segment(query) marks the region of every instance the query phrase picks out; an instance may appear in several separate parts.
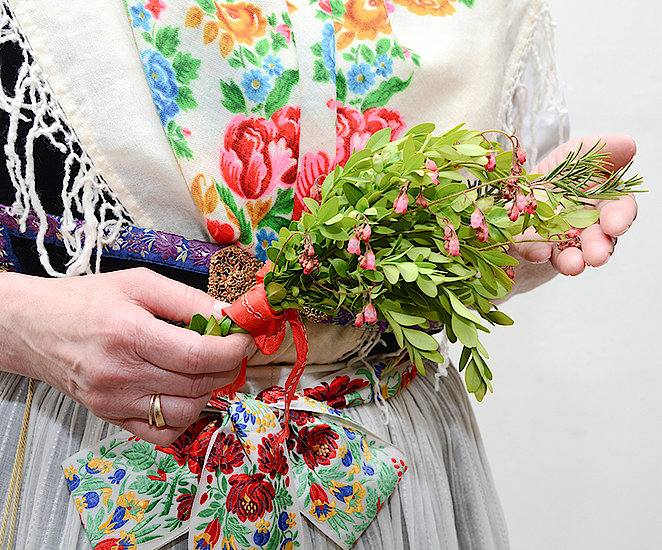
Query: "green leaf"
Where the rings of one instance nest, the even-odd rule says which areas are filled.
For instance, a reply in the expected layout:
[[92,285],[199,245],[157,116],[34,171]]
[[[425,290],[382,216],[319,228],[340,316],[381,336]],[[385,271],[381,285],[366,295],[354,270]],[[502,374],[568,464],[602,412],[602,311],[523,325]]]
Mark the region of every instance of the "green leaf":
[[389,39],[385,38],[381,38],[377,43],[375,52],[377,56],[379,56],[388,52],[391,46],[391,43]]
[[412,262],[406,262],[397,264],[397,266],[403,278],[407,282],[413,282],[418,278],[419,274],[418,268],[416,264]]
[[220,102],[227,110],[233,113],[246,113],[246,105],[244,95],[239,86],[232,80],[228,83],[227,83],[221,79],[220,82],[221,89],[224,99]]
[[330,219],[338,213],[340,199],[336,196],[333,196],[322,204],[319,209],[316,216],[318,223],[323,223]]
[[325,237],[332,240],[337,241],[348,241],[350,237],[348,236],[346,231],[342,227],[336,226],[320,226],[320,233]]
[[336,94],[337,100],[342,103],[346,103],[347,93],[347,83],[346,78],[342,70],[338,70],[336,76]]
[[515,266],[519,265],[518,260],[508,254],[501,252],[497,250],[490,250],[488,251],[480,252],[481,256],[488,262],[494,265],[499,266]]
[[399,268],[395,265],[390,264],[386,264],[382,266],[385,275],[388,281],[393,285],[397,283],[399,279]]
[[490,311],[487,315],[488,319],[496,324],[504,326],[510,326],[514,324],[514,321],[509,316],[502,312],[497,310],[493,310],[495,311]]
[[468,347],[475,347],[478,341],[478,338],[475,324],[474,324],[459,316],[454,314],[451,323],[452,329],[455,334],[464,345]]
[[204,331],[207,324],[207,319],[203,315],[199,314],[194,314],[187,328],[196,332],[202,335]]
[[600,216],[600,210],[586,209],[581,208],[570,212],[562,213],[561,216],[570,226],[580,229],[588,227],[592,225],[598,221]]
[[316,59],[313,64],[313,78],[312,78],[314,82],[327,82],[331,79],[329,70],[326,67],[321,59]]
[[267,39],[261,39],[255,46],[256,54],[263,58],[269,51],[270,47],[269,43]]
[[423,292],[423,293],[432,298],[435,298],[438,294],[437,285],[431,280],[427,277],[420,275],[416,281],[418,286]]
[[468,364],[465,373],[465,379],[467,390],[471,393],[475,393],[480,387],[483,382],[482,377],[474,360],[472,359]]
[[390,142],[392,133],[391,128],[388,126],[376,132],[371,136],[366,144],[365,148],[368,149],[375,150],[385,145]]
[[151,34],[147,32],[143,32],[142,35],[143,38],[148,44],[153,45],[153,39]]
[[361,44],[360,49],[360,53],[363,58],[368,64],[372,64],[375,58],[375,55],[369,47],[364,44]]
[[349,264],[344,260],[336,257],[331,259],[330,262],[336,272],[339,276],[343,278],[347,276],[347,273],[349,268]]
[[488,151],[481,146],[468,143],[464,143],[455,146],[456,151],[463,155],[474,157],[479,156],[485,156]]
[[408,326],[416,326],[426,321],[426,319],[422,317],[411,315],[406,314],[399,312],[393,311],[389,311],[389,315],[396,321],[401,325]]
[[259,60],[255,53],[248,49],[242,47],[242,52],[246,60],[255,66],[258,67],[260,66]]
[[214,14],[215,16],[216,10],[215,5],[213,0],[196,0],[197,4],[206,12],[210,14]]
[[201,64],[201,60],[193,58],[190,54],[187,53],[177,52],[172,64],[173,69],[175,73],[178,82],[184,85],[188,85],[193,80],[198,78],[199,76],[197,72]]
[[109,488],[110,486],[108,482],[105,479],[97,477],[90,477],[83,480],[77,489],[77,493],[85,492],[90,491],[97,491],[105,488]]
[[199,107],[197,103],[193,96],[192,90],[188,86],[183,86],[179,88],[177,97],[175,101],[180,108],[184,111]]
[[288,103],[292,89],[299,82],[299,70],[289,69],[284,71],[282,75],[275,81],[274,86],[265,101],[265,117],[268,119],[279,109]]
[[449,298],[452,307],[455,313],[476,324],[480,324],[479,319],[463,304],[460,301],[455,295],[454,293],[446,288],[442,287]]
[[179,29],[171,26],[166,26],[157,31],[155,39],[155,45],[157,49],[164,57],[168,58],[174,55],[180,43],[180,41],[178,37]]
[[430,335],[424,332],[418,330],[402,327],[403,334],[407,341],[416,348],[425,351],[434,351],[438,349],[439,345],[435,339]]
[[396,76],[392,77],[388,80],[381,82],[378,88],[367,94],[361,105],[361,112],[365,112],[369,108],[384,106],[391,98],[396,93],[404,91],[409,85],[411,81],[412,75],[405,81]]
[[130,467],[137,471],[145,470],[151,467],[155,464],[156,450],[150,444],[141,441],[133,443],[132,447],[122,452],[122,456],[126,458]]

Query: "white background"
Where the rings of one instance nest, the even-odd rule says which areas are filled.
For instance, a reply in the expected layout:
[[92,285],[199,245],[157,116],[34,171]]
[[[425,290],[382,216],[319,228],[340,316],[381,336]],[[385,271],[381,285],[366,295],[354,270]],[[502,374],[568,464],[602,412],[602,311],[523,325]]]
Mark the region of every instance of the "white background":
[[509,526],[513,550],[658,550],[662,548],[662,278],[662,192],[662,1],[550,0],[556,24],[557,59],[569,109],[573,137],[595,132],[632,134],[639,144],[635,170],[642,175],[650,192],[640,197],[639,218],[626,236],[622,237],[610,262],[600,269],[589,269],[578,278],[558,277],[538,290],[515,297],[502,308],[516,320],[516,327],[497,328],[484,341],[492,357],[496,391],[475,408]]

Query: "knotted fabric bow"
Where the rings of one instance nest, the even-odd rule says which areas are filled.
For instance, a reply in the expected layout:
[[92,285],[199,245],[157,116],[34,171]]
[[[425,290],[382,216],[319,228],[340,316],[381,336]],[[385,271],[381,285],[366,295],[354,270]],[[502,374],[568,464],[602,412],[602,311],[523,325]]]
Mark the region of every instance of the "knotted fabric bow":
[[69,487],[94,550],[154,550],[188,531],[189,550],[291,549],[300,546],[302,517],[321,530],[339,546],[348,550],[368,526],[389,498],[406,468],[404,457],[400,451],[328,405],[298,394],[294,395],[286,445],[277,444],[285,418],[285,389],[275,388],[260,393],[260,399],[240,393],[233,399],[213,399],[212,405],[224,413],[220,419],[200,419],[169,447],[157,447],[133,437],[109,437],[93,448],[74,455],[63,464]]
[[[223,314],[228,315],[233,321],[244,329],[252,336],[259,350],[266,355],[271,355],[279,349],[284,339],[287,323],[291,326],[297,355],[297,359],[287,379],[285,386],[285,418],[289,418],[289,407],[306,365],[308,350],[308,343],[304,326],[299,312],[294,309],[288,309],[280,314],[274,311],[268,301],[263,281],[271,266],[268,261],[256,275],[256,285],[232,304],[223,310]],[[241,366],[240,374],[236,381],[216,392],[216,396],[233,396],[245,383],[247,362],[245,358]],[[278,436],[281,443],[287,436],[287,430],[288,424],[286,421],[284,432]]]

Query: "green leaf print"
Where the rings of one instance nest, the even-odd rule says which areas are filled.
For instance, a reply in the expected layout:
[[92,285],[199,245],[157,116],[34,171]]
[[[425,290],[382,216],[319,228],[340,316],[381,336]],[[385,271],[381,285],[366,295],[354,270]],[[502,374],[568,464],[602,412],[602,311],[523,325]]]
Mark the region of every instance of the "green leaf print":
[[409,85],[411,81],[412,75],[405,81],[395,76],[394,76],[388,80],[381,82],[377,89],[367,94],[361,106],[361,112],[365,112],[368,108],[384,106],[390,99],[393,95],[406,89]]
[[188,85],[193,80],[199,77],[197,72],[201,64],[201,60],[193,58],[190,54],[187,53],[177,52],[173,61],[172,66],[178,82],[184,85]]
[[347,92],[347,83],[346,78],[343,72],[340,69],[337,73],[336,78],[337,100],[342,103],[346,102]]
[[375,58],[374,54],[370,48],[364,44],[362,44],[360,48],[360,53],[363,58],[368,64],[372,64]]
[[269,52],[270,48],[269,43],[267,39],[262,39],[256,44],[255,48],[256,52],[260,57],[264,57]]
[[273,229],[278,233],[281,227],[286,227],[290,222],[293,204],[293,188],[285,189],[279,188],[277,191],[277,197],[272,207],[263,219],[259,222],[258,227],[269,227]]
[[186,139],[183,134],[183,130],[181,126],[177,126],[175,122],[171,120],[168,124],[167,129],[168,138],[171,146],[177,157],[187,160],[192,160],[194,157],[192,150],[188,146]]
[[182,86],[179,90],[177,97],[175,101],[178,106],[184,111],[186,111],[199,107],[193,96],[193,94],[190,88],[186,86]]
[[272,49],[275,54],[282,49],[287,47],[287,42],[285,37],[281,33],[272,32],[271,35],[272,45]]
[[243,66],[242,62],[238,59],[234,57],[229,59],[228,60],[228,64],[233,68],[239,68],[243,67]]
[[246,60],[252,64],[257,67],[260,67],[260,65],[258,57],[251,50],[244,48],[243,49],[243,54]]
[[143,442],[135,442],[130,449],[123,451],[122,455],[127,459],[129,467],[136,471],[141,471],[146,470],[154,465],[156,461],[156,450],[150,444]]
[[206,12],[210,14],[215,14],[216,10],[215,5],[213,0],[196,0],[197,4]]
[[346,11],[344,2],[341,0],[331,0],[330,4],[334,17],[338,18],[343,16]]
[[268,16],[267,15],[267,20],[270,26],[275,27],[277,24],[277,19],[275,14],[273,13]]
[[273,89],[267,96],[265,103],[265,118],[269,119],[276,111],[288,103],[292,88],[299,82],[299,70],[289,69],[284,71],[280,77],[275,81]]
[[313,82],[328,82],[330,79],[330,74],[326,67],[325,68],[324,62],[320,59],[315,59],[313,67],[314,71],[313,76]]
[[391,46],[391,44],[390,39],[385,38],[381,38],[377,43],[375,52],[377,56],[379,56],[388,52]]
[[162,495],[167,490],[168,486],[167,482],[159,480],[152,480],[145,476],[138,476],[136,480],[129,485],[129,489],[134,490],[138,493],[157,497]]
[[397,57],[403,60],[406,60],[403,49],[395,41],[391,50],[391,57]]
[[459,0],[459,2],[465,5],[470,8],[473,8],[475,3],[475,0]]
[[238,207],[230,190],[222,186],[212,178],[212,180],[222,201],[237,219],[240,226],[240,236],[238,240],[242,244],[250,244],[253,238],[250,222],[247,221],[243,210]]
[[171,26],[167,26],[158,30],[155,39],[155,45],[158,51],[166,58],[171,57],[175,54],[176,50],[180,43],[179,36],[178,38],[179,29]]
[[316,43],[312,45],[310,49],[312,54],[317,57],[322,57],[323,55],[323,49],[321,43]]
[[145,41],[146,42],[151,45],[153,45],[153,39],[151,34],[147,32],[143,32],[142,36]]
[[246,105],[243,93],[238,85],[231,79],[229,84],[225,82],[221,79],[220,82],[221,90],[223,94],[224,98],[221,102],[226,109],[233,113],[246,113]]

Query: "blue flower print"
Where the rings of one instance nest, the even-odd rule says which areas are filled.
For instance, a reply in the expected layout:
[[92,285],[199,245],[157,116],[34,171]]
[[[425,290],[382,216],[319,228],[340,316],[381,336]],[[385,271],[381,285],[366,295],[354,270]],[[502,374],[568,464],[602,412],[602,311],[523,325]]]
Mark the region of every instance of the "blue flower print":
[[393,70],[393,61],[385,54],[381,54],[383,55],[378,56],[374,63],[376,70],[377,75],[385,78],[392,74]]
[[267,258],[266,253],[267,248],[271,245],[271,243],[278,240],[278,236],[272,229],[268,228],[262,228],[256,232],[256,249],[255,247],[256,256],[261,262],[266,262]]
[[342,458],[342,462],[345,467],[349,467],[352,463],[353,461],[353,457],[350,451],[348,449],[346,453]]
[[321,41],[324,65],[329,71],[333,82],[335,83],[336,76],[335,59],[335,31],[333,25],[327,21],[322,31],[322,41]]
[[279,528],[283,531],[287,530],[289,527],[289,516],[288,512],[284,511],[280,513],[280,515],[277,523]]
[[366,463],[363,463],[362,466],[363,473],[369,476],[373,476],[375,473],[374,467]]
[[264,529],[260,529],[254,533],[253,540],[256,546],[264,546],[268,541],[270,537],[270,532]]
[[349,87],[352,92],[358,95],[362,95],[366,93],[370,87],[375,83],[375,75],[371,70],[370,66],[366,63],[361,63],[357,65],[353,65],[347,74],[347,82]]
[[85,493],[83,497],[84,507],[89,509],[93,508],[98,505],[100,499],[98,494],[93,491]]
[[179,92],[179,88],[176,81],[176,76],[170,64],[163,56],[160,52],[153,50],[144,50],[141,54],[142,63],[153,98],[162,123],[165,126],[168,120],[174,117],[180,110],[175,101]]
[[70,491],[74,491],[79,485],[81,480],[79,476],[75,474],[70,478],[67,478],[67,484]]
[[230,417],[232,421],[232,426],[238,438],[247,439],[247,434],[245,431],[248,425],[242,422],[241,421],[241,417],[236,413],[232,413]]
[[243,74],[242,80],[242,86],[247,98],[256,103],[264,101],[269,90],[271,89],[272,85],[269,81],[267,76],[258,69],[253,69]]
[[343,426],[343,429],[347,437],[351,440],[357,439],[356,438],[357,435],[356,432],[350,429]]
[[125,477],[126,471],[126,470],[122,468],[118,468],[113,474],[113,475],[108,478],[111,484],[119,484],[121,480]]
[[143,5],[135,5],[130,8],[130,12],[133,20],[132,23],[134,28],[141,28],[145,31],[150,31],[151,26],[150,21],[152,16],[150,12],[145,9]]
[[281,76],[284,70],[284,67],[280,58],[272,55],[268,55],[263,59],[262,66],[263,70],[266,71],[267,75],[271,77],[277,77]]
[[256,418],[255,414],[248,410],[242,402],[239,402],[235,404],[234,403],[233,412],[237,414],[243,413],[243,421],[247,424],[255,424]]

